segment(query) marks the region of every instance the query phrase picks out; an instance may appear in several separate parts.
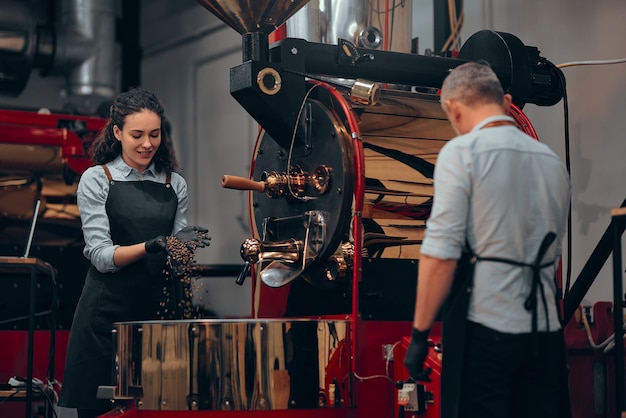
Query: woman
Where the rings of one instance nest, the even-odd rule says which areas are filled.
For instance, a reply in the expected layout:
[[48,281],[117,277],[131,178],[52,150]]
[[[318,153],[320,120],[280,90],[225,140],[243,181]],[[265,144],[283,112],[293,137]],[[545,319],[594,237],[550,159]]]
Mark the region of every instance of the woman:
[[114,353],[111,335],[113,322],[159,319],[157,313],[165,284],[163,270],[166,260],[168,236],[175,234],[179,240],[201,247],[209,245],[207,230],[197,227],[187,227],[187,186],[182,176],[175,172],[177,165],[170,137],[165,128],[164,110],[155,95],[143,89],[136,88],[117,96],[110,109],[110,120],[94,141],[90,150],[90,156],[96,165],[85,171],[79,182],[77,197],[85,243],[84,255],[92,262],[75,313],[70,333],[64,379],[59,405],[78,409],[79,418],[94,417],[104,413],[112,407],[110,401],[96,398],[98,386],[112,386],[112,360]]

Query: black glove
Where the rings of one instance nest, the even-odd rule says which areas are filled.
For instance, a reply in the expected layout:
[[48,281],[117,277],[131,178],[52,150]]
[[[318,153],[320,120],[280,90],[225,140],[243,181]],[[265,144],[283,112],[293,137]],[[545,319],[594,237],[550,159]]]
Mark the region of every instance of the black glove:
[[158,237],[145,241],[145,249],[147,253],[152,254],[160,252],[164,252],[168,250],[167,245],[166,237],[162,236],[158,236]]
[[[211,237],[207,236],[208,229],[197,226],[187,226],[174,235],[178,240],[188,245],[191,251],[198,247],[206,247],[210,245]],[[161,252],[170,252],[167,243],[167,238],[164,236],[156,236],[158,237],[145,241],[145,248],[146,252],[151,254]]]
[[210,245],[211,237],[208,236],[208,229],[198,226],[187,226],[174,235],[179,241],[190,244],[196,247],[206,247]]
[[428,353],[428,336],[430,330],[422,331],[413,328],[411,335],[411,340],[405,356],[404,363],[412,379],[416,381],[430,381],[429,375],[433,369],[429,368],[424,369],[424,362]]

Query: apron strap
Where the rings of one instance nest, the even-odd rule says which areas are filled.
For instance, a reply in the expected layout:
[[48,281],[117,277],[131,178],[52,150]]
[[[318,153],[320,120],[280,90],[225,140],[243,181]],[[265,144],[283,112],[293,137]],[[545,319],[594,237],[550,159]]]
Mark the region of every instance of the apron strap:
[[107,178],[110,183],[112,180],[112,176],[109,169],[108,169],[107,165],[102,165],[102,167],[105,172]]
[[548,249],[556,238],[556,234],[550,230],[545,236],[538,250],[537,255],[533,263],[526,263],[511,259],[496,257],[482,257],[474,254],[475,261],[487,261],[498,262],[523,267],[529,267],[532,271],[532,278],[531,291],[524,303],[524,306],[527,311],[531,311],[531,326],[533,337],[533,353],[537,353],[537,323],[538,319],[537,310],[537,290],[539,289],[545,313],[547,330],[550,328],[548,310],[543,283],[541,281],[541,270],[551,266],[555,263],[556,259],[548,262],[541,263]]
[[[555,233],[551,231],[544,237],[537,254],[534,265],[532,267],[533,275],[531,291],[524,304],[525,309],[531,311],[532,315],[531,319],[532,323],[533,345],[532,350],[535,357],[538,353],[537,316],[537,297],[536,293],[538,287],[540,291],[546,319],[546,332],[549,332],[549,317],[544,288],[540,275],[542,267],[541,261],[550,246],[554,241],[556,237]],[[557,260],[553,260],[549,265],[553,264]]]
[[[549,331],[549,324],[546,300],[543,285],[540,278],[540,273],[543,266],[541,263],[543,257],[556,237],[555,232],[549,232],[544,238],[538,251],[535,261],[531,267],[533,274],[533,279],[530,293],[524,304],[525,309],[532,312],[532,329],[535,334],[537,327],[537,303],[536,296],[537,288],[539,288],[544,306],[547,324]],[[554,261],[547,265],[549,266],[554,263]]]

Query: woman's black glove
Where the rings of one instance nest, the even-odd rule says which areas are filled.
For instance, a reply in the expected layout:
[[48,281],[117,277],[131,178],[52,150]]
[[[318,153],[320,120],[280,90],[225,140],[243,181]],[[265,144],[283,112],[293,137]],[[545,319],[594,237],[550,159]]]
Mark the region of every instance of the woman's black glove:
[[152,254],[160,252],[164,252],[168,250],[167,245],[167,241],[165,236],[159,236],[149,240],[145,242],[145,249],[147,253]]
[[[185,244],[192,251],[199,247],[206,247],[210,245],[211,237],[208,236],[208,229],[197,226],[187,226],[174,235],[177,240]],[[171,250],[168,246],[168,242],[167,237],[163,236],[156,236],[158,237],[145,241],[145,248],[146,252],[151,254],[161,252],[166,252],[171,253]]]
[[187,226],[174,235],[180,241],[185,243],[189,246],[202,247],[206,247],[210,245],[211,238],[208,234],[208,229],[198,226]]
[[430,381],[429,375],[433,369],[430,368],[424,369],[424,362],[428,353],[428,336],[430,330],[420,331],[415,328],[413,328],[411,335],[411,340],[405,356],[404,363],[412,379],[416,381]]

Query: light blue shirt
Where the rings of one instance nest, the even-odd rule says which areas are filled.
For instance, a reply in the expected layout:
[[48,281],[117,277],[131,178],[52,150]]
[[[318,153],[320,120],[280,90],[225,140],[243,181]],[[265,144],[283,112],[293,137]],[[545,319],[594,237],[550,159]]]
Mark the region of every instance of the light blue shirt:
[[[97,270],[103,273],[119,271],[113,261],[114,250],[120,245],[114,245],[111,238],[110,225],[105,206],[109,191],[109,182],[102,166],[89,167],[82,175],[79,182],[77,193],[77,202],[82,224],[82,229],[85,242],[84,254],[91,262]],[[142,173],[127,165],[119,155],[115,160],[106,164],[114,181],[151,181],[164,184],[166,180],[166,172],[156,173],[153,163]],[[171,185],[178,198],[178,203],[172,235],[187,226],[187,217],[188,199],[186,182],[182,176],[177,173],[171,173]]]
[[[560,256],[570,199],[570,182],[565,166],[556,154],[546,146],[511,125],[481,128],[492,121],[513,120],[505,115],[486,119],[469,132],[448,142],[439,153],[434,174],[434,200],[421,251],[425,255],[443,259],[459,259],[466,237],[473,251],[482,257],[497,257],[532,263],[544,237],[550,230],[558,236],[542,261],[547,262]],[[532,272],[527,268],[497,262],[481,261],[475,265],[474,287],[470,301],[468,319],[501,332],[524,333],[531,331],[531,313],[524,308],[524,302],[531,290]],[[557,264],[540,271],[548,305],[550,331],[560,329],[556,306],[554,276]],[[547,330],[543,304],[538,290],[538,331]]]

